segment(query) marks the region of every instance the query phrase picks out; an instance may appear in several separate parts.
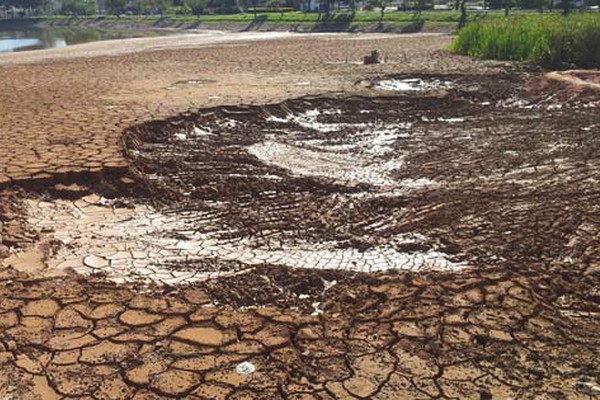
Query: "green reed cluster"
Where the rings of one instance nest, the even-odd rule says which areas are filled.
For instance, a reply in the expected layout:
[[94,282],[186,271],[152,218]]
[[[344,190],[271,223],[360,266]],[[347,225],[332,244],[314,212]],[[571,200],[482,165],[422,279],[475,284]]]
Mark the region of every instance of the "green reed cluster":
[[600,67],[600,13],[588,12],[590,13],[573,13],[566,16],[558,14],[537,14],[502,17],[484,18],[469,24],[460,31],[450,47],[450,52],[486,59],[522,61],[530,62],[549,68],[566,68],[570,67],[591,68]]

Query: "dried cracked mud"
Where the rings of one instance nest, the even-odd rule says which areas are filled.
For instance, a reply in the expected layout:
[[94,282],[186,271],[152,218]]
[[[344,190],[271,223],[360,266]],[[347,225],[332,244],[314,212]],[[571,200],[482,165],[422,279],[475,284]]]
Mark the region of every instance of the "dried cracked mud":
[[[82,178],[56,185],[4,189],[0,209],[3,266],[0,272],[0,399],[41,399],[587,399],[600,397],[600,308],[599,117],[597,96],[577,103],[526,92],[523,74],[400,74],[357,84],[371,86],[370,96],[310,96],[265,105],[212,107],[131,126],[122,134],[122,153],[129,166],[91,184]],[[248,373],[239,366],[246,361],[256,368]]]

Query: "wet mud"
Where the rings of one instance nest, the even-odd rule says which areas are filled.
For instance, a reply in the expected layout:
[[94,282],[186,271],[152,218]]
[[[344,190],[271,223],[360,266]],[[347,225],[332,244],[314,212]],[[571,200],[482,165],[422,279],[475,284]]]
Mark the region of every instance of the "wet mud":
[[[209,108],[131,127],[123,136],[122,146],[131,166],[127,173],[82,194],[57,197],[51,192],[4,194],[2,240],[11,259],[0,272],[0,392],[3,399],[432,399],[588,399],[600,396],[599,345],[600,290],[598,161],[600,118],[593,102],[572,103],[529,97],[521,79],[507,74],[464,78],[457,76],[414,76],[409,79],[450,84],[369,97],[306,97],[270,105]],[[34,273],[20,267],[18,247],[28,249],[36,242],[41,268]],[[129,188],[125,196],[116,196],[121,188]]]

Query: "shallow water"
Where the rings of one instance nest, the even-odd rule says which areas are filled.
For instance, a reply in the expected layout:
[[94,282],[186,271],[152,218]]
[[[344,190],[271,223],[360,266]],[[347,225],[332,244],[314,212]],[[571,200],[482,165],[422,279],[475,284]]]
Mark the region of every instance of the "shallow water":
[[137,37],[156,36],[165,33],[154,31],[114,30],[104,30],[89,28],[38,28],[29,26],[22,28],[8,28],[4,27],[0,28],[0,53],[43,49],[50,48],[65,47],[71,45],[96,41],[105,40]]

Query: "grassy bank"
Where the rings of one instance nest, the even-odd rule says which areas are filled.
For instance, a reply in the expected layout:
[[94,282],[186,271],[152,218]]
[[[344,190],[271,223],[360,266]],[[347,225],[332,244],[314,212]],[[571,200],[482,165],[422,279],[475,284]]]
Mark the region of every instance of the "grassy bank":
[[[361,23],[379,23],[381,15],[378,11],[359,11],[355,13],[335,13],[328,14],[296,12],[283,12],[259,13],[255,16],[251,11],[245,13],[205,15],[193,16],[189,15],[179,16],[174,15],[156,16],[120,16],[108,15],[101,18],[107,21],[123,21],[128,20],[137,22],[142,21],[150,21],[169,20],[179,22],[236,22],[249,23],[255,21],[272,22],[270,23],[283,22],[310,23],[325,22],[340,23],[344,22]],[[420,13],[396,11],[392,11],[384,13],[383,23],[410,22],[417,20],[446,23],[458,23],[460,16],[460,12],[450,11],[425,11]],[[49,20],[55,20],[69,18],[65,16],[47,16],[42,18]],[[94,19],[97,17],[77,17],[81,19]]]
[[[178,16],[121,16],[85,17],[48,16],[38,18],[42,22],[59,25],[89,25],[120,26],[124,25],[179,28],[183,29],[201,27],[225,27],[230,29],[271,30],[275,29],[294,30],[326,30],[330,27],[332,31],[375,30],[403,32],[434,31],[453,32],[458,25],[461,13],[452,11],[426,11],[419,13],[398,11],[394,10],[385,13],[382,20],[379,12],[333,13],[328,15],[324,14],[296,12],[274,13],[260,13],[255,16],[253,13],[228,14],[222,15]],[[476,20],[481,16],[477,14],[470,14],[470,20]]]
[[451,46],[451,51],[460,54],[487,59],[523,61],[531,62],[549,68],[560,68],[574,66],[585,68],[595,68],[600,67],[600,13],[579,13],[566,16],[554,14],[517,15],[504,18],[483,19],[468,25],[460,31]]

